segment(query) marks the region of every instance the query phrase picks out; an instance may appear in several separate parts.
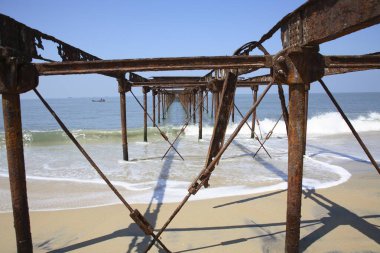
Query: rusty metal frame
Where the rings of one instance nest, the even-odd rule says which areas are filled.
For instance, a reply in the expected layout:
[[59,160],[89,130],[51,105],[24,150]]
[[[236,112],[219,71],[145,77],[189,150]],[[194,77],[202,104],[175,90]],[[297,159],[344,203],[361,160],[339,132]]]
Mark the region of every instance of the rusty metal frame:
[[[25,169],[23,162],[22,138],[18,133],[22,131],[21,124],[19,94],[36,88],[38,84],[38,76],[47,75],[80,74],[99,73],[126,81],[124,73],[134,71],[157,71],[193,69],[212,69],[206,76],[198,78],[158,78],[151,80],[130,72],[132,86],[145,86],[158,89],[168,87],[189,88],[206,87],[209,82],[220,78],[222,72],[237,69],[236,74],[249,73],[261,68],[272,68],[271,75],[257,76],[244,80],[235,81],[234,87],[249,87],[253,84],[267,85],[266,90],[251,109],[250,113],[255,109],[265,93],[275,83],[285,83],[290,88],[289,121],[289,155],[288,168],[289,178],[286,243],[285,250],[289,252],[299,252],[299,227],[301,204],[301,184],[305,146],[307,105],[305,101],[307,97],[306,86],[324,76],[380,68],[380,53],[355,56],[320,56],[318,45],[370,26],[380,23],[380,6],[377,0],[360,1],[352,0],[310,0],[283,18],[257,41],[248,42],[234,52],[234,56],[194,57],[161,58],[149,59],[103,60],[97,57],[46,34],[22,24],[7,16],[0,14],[0,92],[3,96],[3,108],[8,160],[8,168],[17,169],[21,172],[10,176],[11,186],[19,189],[12,196],[13,205],[21,204],[19,209],[14,209],[14,216],[20,215],[24,218],[20,224],[15,221],[18,251],[23,252],[32,252],[30,232],[25,182]],[[217,135],[216,145],[210,145],[217,147],[210,157],[216,157],[211,162],[206,160],[206,165],[189,189],[189,193],[155,237],[150,246],[155,242],[193,193],[197,192],[202,186],[206,185],[210,175],[221,156],[238,132],[238,128],[223,146],[224,133]],[[268,54],[262,44],[281,28],[283,50],[272,56]],[[63,62],[54,62],[37,52],[44,50],[44,40],[51,41],[57,45],[57,53]],[[133,209],[131,216],[137,224],[144,228],[148,227],[142,215]],[[321,83],[346,121],[350,125],[343,112],[322,81]],[[162,101],[163,116],[171,102],[164,93]],[[227,106],[222,114],[229,114],[230,106],[222,104],[215,118],[220,118],[221,107]],[[266,56],[249,55],[255,49],[261,50]],[[370,160],[379,172],[377,162],[369,155]],[[49,63],[31,63],[32,59],[47,61]],[[229,101],[230,92],[220,97]],[[239,125],[241,127],[251,114],[247,115]],[[223,127],[224,123],[217,123],[216,128]],[[10,129],[8,124],[14,124],[15,128]],[[284,105],[284,98],[280,95],[280,99]],[[218,100],[219,96],[216,92],[214,97]],[[365,145],[359,141],[364,150]],[[329,25],[321,24],[327,21]],[[150,228],[148,232],[154,231]]]

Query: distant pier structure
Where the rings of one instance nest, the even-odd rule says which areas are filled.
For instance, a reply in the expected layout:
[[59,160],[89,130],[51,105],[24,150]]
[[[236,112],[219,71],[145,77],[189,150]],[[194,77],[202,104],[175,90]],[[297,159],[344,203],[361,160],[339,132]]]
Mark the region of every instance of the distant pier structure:
[[[364,55],[348,55],[332,56],[319,54],[319,45],[376,24],[380,23],[380,5],[378,0],[359,1],[355,0],[310,0],[283,18],[258,40],[247,43],[236,50],[232,56],[185,57],[165,58],[103,60],[95,56],[51,36],[20,23],[8,16],[0,15],[0,91],[2,98],[8,167],[17,246],[18,252],[33,252],[30,225],[25,172],[20,101],[20,94],[26,92],[35,92],[42,102],[76,146],[129,211],[132,219],[152,240],[146,252],[156,243],[169,252],[170,245],[165,245],[160,236],[191,196],[196,194],[202,187],[208,187],[208,182],[221,157],[245,123],[253,130],[251,136],[260,142],[260,146],[265,152],[265,142],[255,137],[256,110],[268,90],[277,85],[282,110],[281,114],[287,126],[288,140],[288,183],[285,252],[299,252],[303,160],[306,144],[309,85],[321,85],[343,117],[376,170],[380,173],[378,165],[322,79],[325,76],[380,68],[380,53],[371,51]],[[182,159],[186,159],[174,145],[179,136],[171,141],[161,129],[160,125],[167,115],[168,108],[177,99],[188,113],[181,134],[189,122],[197,123],[199,127],[199,139],[202,139],[202,114],[207,113],[214,118],[214,129],[204,167],[188,189],[188,193],[161,229],[156,233],[144,216],[127,202],[70,132],[54,111],[37,90],[40,76],[59,75],[92,74],[94,73],[105,75],[115,79],[115,89],[120,93],[120,104],[123,159],[128,160],[126,93],[130,92],[142,108],[144,120],[144,141],[148,140],[147,123],[150,119],[158,129],[163,138]],[[233,102],[236,89],[242,87],[251,87],[254,102],[249,110],[243,115]],[[133,72],[168,71],[210,70],[206,76],[158,76],[148,79]],[[270,39],[277,30],[281,30],[282,50],[271,55],[263,46],[263,42]],[[47,40],[57,45],[57,54],[61,60],[57,62],[43,56],[44,44]],[[241,113],[242,119],[233,133],[226,139],[226,129],[229,121],[237,113]],[[138,87],[142,88],[143,102],[139,101],[132,91]],[[270,74],[256,77],[255,70],[270,69]],[[153,108],[152,112],[147,112],[148,95],[152,96]],[[285,100],[282,85],[287,85],[289,89],[289,101]],[[242,74],[252,76],[247,78],[238,78]],[[259,54],[251,54],[254,50]]]

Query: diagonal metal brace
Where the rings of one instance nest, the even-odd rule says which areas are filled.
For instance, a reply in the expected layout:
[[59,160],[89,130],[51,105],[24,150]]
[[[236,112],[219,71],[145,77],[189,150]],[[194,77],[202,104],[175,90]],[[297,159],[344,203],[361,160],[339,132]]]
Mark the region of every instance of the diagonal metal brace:
[[[269,157],[272,158],[268,151],[267,150],[264,146],[264,143],[262,143],[255,132],[254,133],[254,134],[256,138],[256,139],[259,143],[260,144],[260,148],[263,148]],[[234,106],[237,110],[241,117],[245,117],[243,115],[239,109],[234,102]],[[252,132],[252,127],[247,123],[249,122],[245,122],[246,124],[250,129]]]
[[[184,158],[182,156],[169,140],[163,131],[159,128],[157,124],[156,125],[155,127],[159,130],[159,131],[162,137],[169,143],[171,148],[173,148],[178,155],[179,155],[182,160],[184,160]],[[145,109],[132,91],[132,90],[130,91],[133,96],[143,110],[145,111]],[[153,120],[148,112],[146,112],[147,115],[152,122],[153,122]]]
[[[174,145],[179,137],[184,131],[188,125],[191,120],[191,118],[190,116],[186,122],[185,122],[180,131],[176,137],[173,142],[173,146]],[[167,151],[165,153],[161,159],[161,160],[166,157],[167,153],[170,151],[171,147],[169,147]],[[199,107],[199,102],[194,112],[194,114],[195,114]],[[206,95],[203,97],[203,101],[205,99]]]

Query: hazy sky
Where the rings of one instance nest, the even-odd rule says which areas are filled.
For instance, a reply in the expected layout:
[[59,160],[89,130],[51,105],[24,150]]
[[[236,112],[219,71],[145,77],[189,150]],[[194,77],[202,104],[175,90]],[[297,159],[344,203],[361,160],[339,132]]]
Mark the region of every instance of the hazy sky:
[[[257,40],[279,20],[304,2],[296,0],[288,1],[278,0],[256,1],[249,0],[245,1],[240,0],[228,1],[214,0],[176,1],[172,0],[158,1],[125,1],[66,0],[60,2],[48,0],[33,1],[29,0],[1,0],[0,5],[0,12],[13,18],[31,27],[53,36],[104,59],[192,56],[207,56],[230,55],[239,47],[248,41]],[[115,79],[98,75],[79,75],[75,76],[62,76],[40,77],[39,90],[47,97],[98,97],[117,96],[117,84]],[[378,25],[321,45],[321,54],[364,54],[379,51],[380,26]],[[334,92],[350,92],[373,91],[380,92],[380,70],[375,70],[328,77],[324,79]],[[206,71],[184,71],[176,72],[138,73],[146,77],[157,75],[204,75]],[[278,32],[272,39],[264,44],[268,51],[273,54],[281,50],[281,41]],[[46,44],[47,49],[45,55],[53,57],[54,46]],[[312,92],[321,92],[319,85],[315,83],[312,87]],[[32,93],[26,93],[23,98],[35,97]],[[241,89],[240,93],[249,92]]]

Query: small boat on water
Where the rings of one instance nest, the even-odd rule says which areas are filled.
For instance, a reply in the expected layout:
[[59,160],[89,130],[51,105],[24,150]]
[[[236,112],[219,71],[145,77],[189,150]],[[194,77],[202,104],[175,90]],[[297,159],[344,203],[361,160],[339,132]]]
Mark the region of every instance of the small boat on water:
[[105,102],[105,99],[103,98],[101,98],[97,100],[96,99],[92,99],[92,102]]

